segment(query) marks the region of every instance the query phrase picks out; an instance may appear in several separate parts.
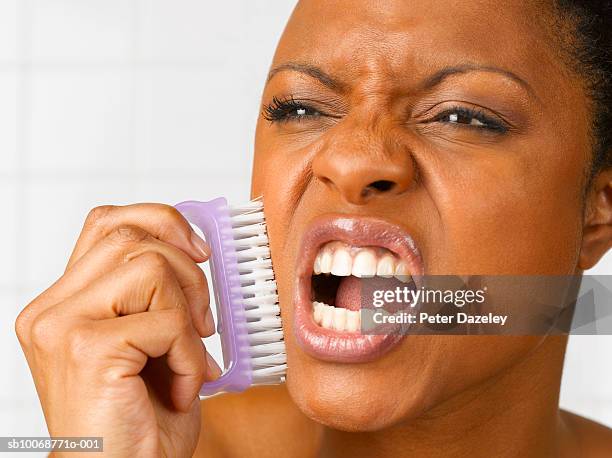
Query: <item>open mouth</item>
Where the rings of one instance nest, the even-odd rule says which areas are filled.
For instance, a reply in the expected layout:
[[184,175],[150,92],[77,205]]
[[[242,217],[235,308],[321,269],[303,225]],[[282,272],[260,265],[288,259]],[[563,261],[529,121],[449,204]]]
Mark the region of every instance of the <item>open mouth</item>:
[[375,284],[377,289],[392,288],[400,283],[411,282],[414,275],[422,275],[421,257],[412,238],[399,227],[377,219],[326,216],[312,223],[304,235],[299,255],[295,313],[295,327],[297,340],[308,353],[320,359],[343,362],[365,362],[380,356],[400,341],[402,336],[397,334],[368,335],[362,333],[361,318],[361,309],[372,305],[363,302],[368,300],[368,293]]
[[407,263],[398,258],[396,254],[386,248],[377,246],[356,246],[340,241],[330,241],[321,246],[315,258],[313,266],[313,274],[311,278],[312,292],[313,319],[318,326],[342,332],[357,333],[361,328],[361,312],[364,291],[375,287],[379,289],[391,288],[398,282],[410,283],[411,277]]

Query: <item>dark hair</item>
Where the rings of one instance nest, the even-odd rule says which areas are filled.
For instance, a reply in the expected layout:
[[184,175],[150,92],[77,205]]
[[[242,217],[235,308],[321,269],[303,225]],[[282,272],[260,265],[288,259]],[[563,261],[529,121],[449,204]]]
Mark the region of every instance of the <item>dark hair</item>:
[[593,154],[587,177],[589,185],[594,176],[601,170],[612,166],[612,0],[554,0],[556,12],[563,22],[570,25],[570,30],[574,33],[569,37],[561,37],[562,41],[570,45],[570,52],[573,63],[573,67],[584,79],[586,88],[592,101],[593,113],[591,133],[593,138]]

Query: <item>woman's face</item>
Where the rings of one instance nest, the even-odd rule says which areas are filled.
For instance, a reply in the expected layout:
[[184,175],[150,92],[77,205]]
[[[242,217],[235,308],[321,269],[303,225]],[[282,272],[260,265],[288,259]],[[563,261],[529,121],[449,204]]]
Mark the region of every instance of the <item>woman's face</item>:
[[[563,68],[557,48],[536,2],[501,2],[486,0],[476,2],[339,0],[299,2],[280,41],[263,95],[263,107],[257,128],[252,195],[264,195],[274,264],[282,310],[288,358],[288,388],[299,407],[320,422],[346,430],[374,430],[416,417],[525,358],[540,339],[519,337],[408,336],[398,341],[368,342],[317,325],[312,318],[311,285],[315,255],[327,251],[337,273],[377,268],[384,257],[393,268],[428,274],[569,274],[577,272],[580,248],[585,168],[590,154],[588,105],[578,82]],[[337,291],[350,298],[353,284],[344,277]],[[363,251],[359,268],[355,257]]]

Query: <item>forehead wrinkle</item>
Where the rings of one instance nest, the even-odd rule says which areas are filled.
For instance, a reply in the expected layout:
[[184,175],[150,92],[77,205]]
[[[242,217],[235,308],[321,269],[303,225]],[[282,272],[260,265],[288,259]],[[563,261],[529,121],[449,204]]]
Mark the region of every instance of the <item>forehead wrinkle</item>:
[[[299,9],[309,11],[310,15],[326,21],[327,28],[316,27],[309,18],[308,26],[300,27],[302,33],[308,32],[318,62],[324,59],[347,63],[359,62],[363,57],[375,53],[386,58],[396,69],[400,78],[407,78],[406,72],[422,73],[422,66],[448,66],[460,64],[466,61],[480,62],[484,64],[513,67],[513,61],[524,61],[524,56],[519,53],[518,47],[500,47],[509,33],[511,37],[516,35],[516,27],[503,27],[505,23],[515,24],[522,30],[540,30],[525,13],[526,5],[522,3],[500,5],[493,1],[477,0],[470,2],[469,6],[458,8],[459,18],[452,14],[455,7],[452,2],[443,8],[438,8],[442,2],[418,2],[375,0],[342,2],[335,0],[331,2],[304,2]],[[477,48],[459,46],[459,53],[455,53],[453,46],[444,48],[444,43],[467,42],[471,40],[481,43]],[[497,19],[497,26],[482,21],[483,10]],[[519,9],[524,12],[510,18],[508,14]],[[328,50],[325,45],[331,41],[335,44]],[[529,39],[529,43],[537,38],[529,34]],[[525,46],[531,51],[534,46]],[[490,39],[500,33],[497,39]],[[507,58],[500,59],[500,53]],[[450,20],[454,25],[448,26]],[[324,54],[320,51],[327,49]]]
[[394,89],[395,84],[398,80],[396,72],[394,69],[394,64],[389,58],[389,52],[387,51],[388,43],[384,37],[378,39],[375,45],[371,46],[358,48],[351,54],[349,62],[356,62],[359,64],[349,67],[354,76],[350,96],[353,101],[369,105],[373,103],[378,105],[382,102],[387,102]]

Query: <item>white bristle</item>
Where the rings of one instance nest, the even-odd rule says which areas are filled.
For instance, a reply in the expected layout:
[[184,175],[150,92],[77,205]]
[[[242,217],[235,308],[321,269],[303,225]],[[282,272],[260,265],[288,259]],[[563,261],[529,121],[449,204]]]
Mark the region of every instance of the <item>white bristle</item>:
[[256,236],[239,239],[238,240],[234,239],[234,246],[238,249],[257,247],[259,247],[262,245],[267,245],[268,239],[266,234],[256,235]]
[[273,280],[274,276],[272,269],[269,268],[265,268],[242,274],[240,277],[241,283],[243,285],[247,285],[254,281]]
[[281,354],[285,352],[284,342],[280,341],[278,342],[268,343],[250,347],[249,351],[252,357],[259,357],[268,356],[272,354]]
[[281,328],[281,321],[279,316],[268,316],[256,321],[251,321],[247,323],[247,329],[254,332],[267,330]]
[[253,260],[270,258],[270,252],[268,246],[256,246],[245,249],[236,252],[238,262],[252,261]]
[[256,374],[258,380],[260,380],[259,384],[277,384],[279,379],[283,380],[286,372],[287,366],[286,364],[277,365],[275,364],[271,364],[267,366],[262,368],[254,368],[254,378]]
[[276,304],[278,301],[278,296],[275,294],[271,294],[269,295],[257,297],[247,298],[243,300],[245,307],[254,306],[258,306],[272,304]]
[[259,344],[263,344],[276,341],[280,341],[283,337],[281,329],[274,329],[272,330],[267,330],[249,333],[249,343],[252,345]]
[[250,225],[239,227],[241,226],[233,228],[233,234],[235,239],[240,239],[246,237],[250,237],[256,235],[266,234],[266,229],[265,224],[261,223],[259,224]]
[[273,316],[279,313],[279,308],[277,304],[271,305],[263,305],[259,307],[248,310],[245,311],[245,318],[254,320],[260,319],[264,316]]
[[271,268],[272,266],[270,259],[263,259],[261,260],[257,259],[252,261],[246,261],[238,264],[239,271],[241,274],[246,273],[252,272],[253,270]]
[[263,212],[263,204],[261,200],[256,199],[245,204],[241,205],[233,205],[229,208],[231,216],[235,216],[240,215],[247,213],[258,212]]
[[263,210],[263,204],[259,199],[243,205],[230,207],[232,234],[228,244],[232,244],[235,248],[244,307],[247,324],[249,351],[251,358],[253,384],[274,384],[283,382],[286,370],[286,360],[276,283],[274,279]]
[[265,281],[242,287],[241,290],[245,297],[250,297],[251,294],[265,293],[266,294],[272,294],[276,293],[276,282],[273,280]]
[[273,365],[286,364],[286,356],[283,352],[282,354],[275,354],[267,356],[264,356],[257,358],[257,364],[259,364],[259,367],[269,367]]
[[264,217],[263,212],[257,211],[249,213],[237,214],[231,217],[233,227],[240,227],[248,225],[257,225],[264,222]]

